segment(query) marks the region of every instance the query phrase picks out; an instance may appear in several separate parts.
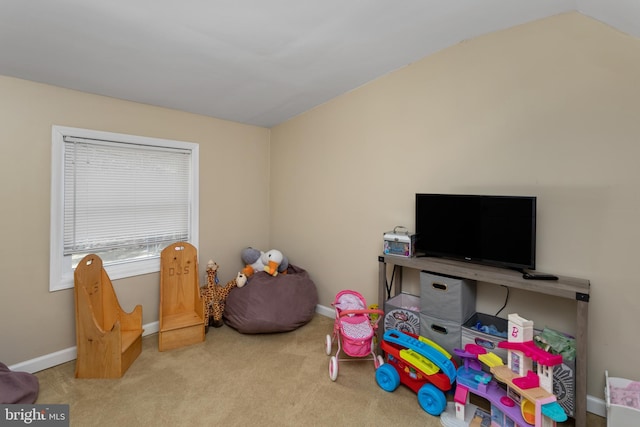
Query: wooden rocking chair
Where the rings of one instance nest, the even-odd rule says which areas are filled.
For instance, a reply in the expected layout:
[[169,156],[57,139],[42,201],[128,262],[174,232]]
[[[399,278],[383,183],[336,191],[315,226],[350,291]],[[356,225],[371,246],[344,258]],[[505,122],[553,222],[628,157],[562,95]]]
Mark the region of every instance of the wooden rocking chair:
[[179,242],[166,247],[161,253],[160,295],[159,320],[159,352],[205,341],[204,303],[200,293],[199,283],[197,251],[194,246],[186,242]]
[[74,273],[74,285],[77,355],[75,374],[76,378],[120,378],[140,354],[142,347],[142,306],[138,304],[131,313],[127,313],[121,308],[109,277],[103,267],[102,259],[94,254],[89,254],[81,260]]

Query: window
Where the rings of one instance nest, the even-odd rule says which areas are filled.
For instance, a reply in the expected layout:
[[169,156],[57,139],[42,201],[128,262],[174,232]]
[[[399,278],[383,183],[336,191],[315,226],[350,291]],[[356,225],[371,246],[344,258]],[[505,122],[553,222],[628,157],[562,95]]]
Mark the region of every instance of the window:
[[197,247],[198,227],[198,144],[191,143],[65,127],[53,126],[52,133],[50,291],[73,288],[73,271],[80,260],[90,252],[100,256],[111,280],[159,271],[161,251],[172,242],[187,241]]

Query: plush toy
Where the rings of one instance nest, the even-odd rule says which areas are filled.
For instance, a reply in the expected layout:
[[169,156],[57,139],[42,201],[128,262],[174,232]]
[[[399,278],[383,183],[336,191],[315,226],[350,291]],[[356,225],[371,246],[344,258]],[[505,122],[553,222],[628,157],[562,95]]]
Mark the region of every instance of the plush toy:
[[216,327],[220,327],[224,324],[222,318],[224,313],[226,300],[230,292],[236,287],[243,287],[247,281],[247,277],[240,271],[235,278],[230,281],[224,286],[215,286],[214,298],[212,304],[212,326]]
[[287,274],[287,271],[289,266],[289,262],[288,258],[284,255],[282,253],[282,259],[279,264],[277,268],[277,272],[281,274]]
[[288,259],[278,250],[273,249],[265,252],[249,247],[242,250],[241,257],[246,266],[242,271],[247,277],[252,276],[255,272],[264,271],[273,276],[275,276],[279,273],[285,274],[289,264]]
[[205,326],[221,327],[223,323],[222,317],[224,312],[226,299],[233,288],[238,287],[243,287],[247,281],[247,276],[239,272],[236,277],[223,286],[218,285],[218,278],[217,276],[218,264],[211,260],[207,264],[207,285],[200,290],[203,297],[205,305]]
[[206,329],[209,326],[212,312],[212,307],[215,291],[215,287],[219,281],[217,274],[219,266],[213,260],[209,260],[207,264],[206,273],[206,279],[207,285],[200,288],[200,294],[204,302],[205,314],[204,321]]

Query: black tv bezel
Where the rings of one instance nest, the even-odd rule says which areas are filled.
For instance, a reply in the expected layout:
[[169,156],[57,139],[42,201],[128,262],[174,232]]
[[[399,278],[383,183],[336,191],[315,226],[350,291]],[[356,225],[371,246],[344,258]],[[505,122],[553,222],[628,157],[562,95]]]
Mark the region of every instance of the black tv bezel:
[[[415,204],[415,231],[417,235],[415,247],[416,256],[421,257],[429,256],[450,259],[491,266],[512,269],[523,272],[526,270],[535,270],[536,264],[536,245],[537,223],[537,196],[498,195],[430,193],[416,193]],[[440,251],[433,249],[425,250],[424,246],[419,234],[422,228],[418,223],[419,217],[419,196],[441,197],[478,198],[508,200],[508,199],[527,200],[531,202],[531,231],[530,239],[531,245],[529,249],[530,257],[528,264],[523,263],[512,260],[504,259],[488,259],[481,257],[471,256],[469,254]]]

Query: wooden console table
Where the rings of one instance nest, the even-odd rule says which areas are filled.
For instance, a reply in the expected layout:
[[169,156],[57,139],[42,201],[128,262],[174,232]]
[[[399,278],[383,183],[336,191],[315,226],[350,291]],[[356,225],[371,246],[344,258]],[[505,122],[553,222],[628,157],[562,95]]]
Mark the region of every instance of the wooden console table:
[[[576,347],[576,387],[574,417],[576,426],[586,426],[586,401],[588,308],[590,285],[589,280],[560,276],[558,280],[549,281],[539,280],[526,280],[522,278],[522,274],[512,270],[457,261],[440,258],[426,257],[415,257],[409,258],[386,255],[382,255],[378,257],[379,263],[379,288],[378,299],[379,307],[382,309],[387,298],[387,263],[401,267],[396,271],[393,286],[394,296],[400,294],[402,290],[402,272],[403,268],[422,270],[454,277],[469,279],[547,295],[560,298],[573,299],[577,300],[575,341]],[[378,343],[382,340],[383,328],[378,328]]]

